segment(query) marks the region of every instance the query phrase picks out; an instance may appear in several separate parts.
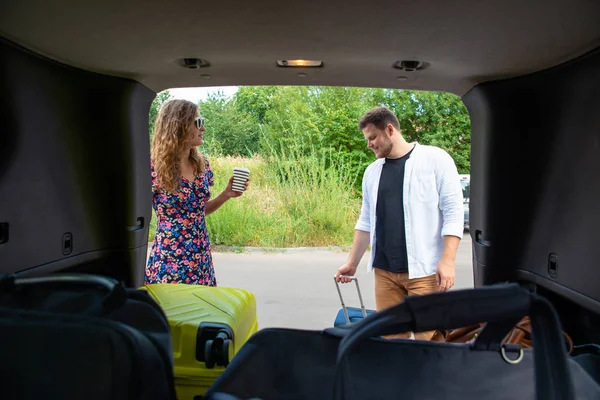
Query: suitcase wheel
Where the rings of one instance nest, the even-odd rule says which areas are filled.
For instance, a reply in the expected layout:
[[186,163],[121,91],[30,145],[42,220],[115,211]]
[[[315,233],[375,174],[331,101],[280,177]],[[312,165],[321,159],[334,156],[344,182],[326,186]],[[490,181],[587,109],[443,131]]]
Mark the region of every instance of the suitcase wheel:
[[214,339],[205,341],[204,353],[205,367],[210,369],[217,365],[226,367],[229,363],[229,348],[232,342],[228,331],[221,330]]

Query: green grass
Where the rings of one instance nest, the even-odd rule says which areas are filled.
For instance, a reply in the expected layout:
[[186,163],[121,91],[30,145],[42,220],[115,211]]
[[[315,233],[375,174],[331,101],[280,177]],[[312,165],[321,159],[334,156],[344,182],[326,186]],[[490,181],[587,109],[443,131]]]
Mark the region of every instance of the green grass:
[[[261,247],[265,248],[282,247],[339,246],[351,244],[354,226],[360,209],[360,198],[353,192],[354,176],[350,176],[342,163],[337,160],[334,154],[326,152],[320,153],[314,152],[309,156],[301,156],[293,151],[287,151],[267,158],[211,157],[210,162],[215,175],[215,184],[212,188],[213,197],[223,190],[235,167],[248,167],[251,172],[249,190],[242,196],[228,201],[214,213],[206,217],[211,241],[215,245]],[[153,239],[156,226],[154,214],[148,239]]]

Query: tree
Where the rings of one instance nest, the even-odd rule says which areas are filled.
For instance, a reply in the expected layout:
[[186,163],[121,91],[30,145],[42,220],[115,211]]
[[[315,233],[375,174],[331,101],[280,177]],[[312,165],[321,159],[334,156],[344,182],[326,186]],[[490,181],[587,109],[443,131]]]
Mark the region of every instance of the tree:
[[219,92],[212,94],[204,101],[199,104],[201,114],[205,117],[206,123],[205,140],[208,151],[214,154],[250,156],[258,151],[259,143],[257,124],[254,118],[243,110],[240,109],[235,98],[229,99],[223,92]]
[[470,154],[471,132],[470,118],[468,112],[461,99],[457,96],[448,93],[436,92],[422,92],[399,90],[387,90],[385,103],[399,117],[402,133],[408,141],[417,141],[421,143],[437,146],[446,150],[453,158],[460,173],[470,173]]
[[266,118],[267,112],[276,105],[275,97],[282,89],[282,87],[272,86],[247,86],[245,87],[240,87],[233,97],[236,107],[239,111],[249,115],[254,119],[257,124],[262,125],[267,123]]
[[[226,155],[242,155],[247,156],[258,153],[269,156],[274,151],[280,155],[286,150],[292,150],[297,154],[312,155],[333,151],[334,159],[339,160],[356,176],[361,176],[366,166],[374,160],[373,152],[367,149],[364,137],[357,125],[360,118],[366,111],[378,105],[389,107],[399,118],[402,133],[407,140],[438,146],[448,151],[454,160],[460,173],[470,173],[470,117],[460,98],[449,93],[401,90],[340,87],[260,86],[256,87],[242,87],[230,98],[219,92],[200,103],[201,112],[207,119],[205,139],[211,151]],[[157,97],[156,103],[161,104],[169,98],[168,94],[163,98]]]
[[149,116],[149,128],[150,142],[152,143],[153,138],[154,134],[154,126],[156,118],[160,109],[163,104],[172,98],[171,93],[167,90],[157,94],[150,107]]

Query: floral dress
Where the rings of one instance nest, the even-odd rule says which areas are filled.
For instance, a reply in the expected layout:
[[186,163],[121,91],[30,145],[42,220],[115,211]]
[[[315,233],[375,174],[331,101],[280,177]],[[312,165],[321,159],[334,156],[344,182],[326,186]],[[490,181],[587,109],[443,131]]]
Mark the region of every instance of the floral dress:
[[194,181],[189,181],[183,177],[179,189],[173,194],[161,191],[157,186],[157,176],[153,166],[151,165],[153,205],[157,218],[157,228],[152,250],[148,259],[145,276],[145,284],[160,283],[178,283],[216,286],[216,282],[210,249],[210,243],[205,220],[205,207],[210,198],[210,186],[214,185],[213,171],[206,160],[205,172],[195,177]]

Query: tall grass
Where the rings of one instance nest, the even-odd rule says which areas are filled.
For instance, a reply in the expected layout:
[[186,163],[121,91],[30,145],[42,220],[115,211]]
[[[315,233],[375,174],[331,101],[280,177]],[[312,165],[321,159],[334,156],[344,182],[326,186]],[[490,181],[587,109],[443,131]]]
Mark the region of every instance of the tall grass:
[[[216,196],[224,189],[235,167],[245,167],[251,170],[249,190],[240,197],[231,200],[206,218],[211,242],[218,245],[241,246],[275,247],[335,246],[351,244],[354,225],[360,209],[360,198],[353,190],[355,176],[351,176],[344,164],[332,151],[313,151],[307,156],[293,149],[275,151],[265,159],[255,155],[251,158],[233,157],[210,157],[210,163],[215,175],[215,185],[212,189],[212,195]],[[151,225],[150,239],[153,238],[155,225]]]

